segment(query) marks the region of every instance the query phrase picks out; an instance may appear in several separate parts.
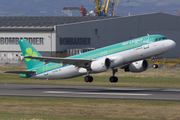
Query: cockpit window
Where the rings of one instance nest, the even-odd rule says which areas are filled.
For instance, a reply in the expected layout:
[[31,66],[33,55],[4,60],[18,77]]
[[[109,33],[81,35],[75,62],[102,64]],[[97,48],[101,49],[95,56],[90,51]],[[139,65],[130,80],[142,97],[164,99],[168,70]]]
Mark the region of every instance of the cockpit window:
[[166,37],[162,37],[163,40],[168,39]]
[[163,38],[156,38],[155,41],[158,41],[168,39],[165,37],[161,37]]

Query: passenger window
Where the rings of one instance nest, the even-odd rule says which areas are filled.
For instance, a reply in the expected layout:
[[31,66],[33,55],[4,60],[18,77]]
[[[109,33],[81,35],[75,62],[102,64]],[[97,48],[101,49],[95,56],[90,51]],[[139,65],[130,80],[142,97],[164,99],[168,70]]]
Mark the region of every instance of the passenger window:
[[159,38],[159,40],[162,40],[162,38]]

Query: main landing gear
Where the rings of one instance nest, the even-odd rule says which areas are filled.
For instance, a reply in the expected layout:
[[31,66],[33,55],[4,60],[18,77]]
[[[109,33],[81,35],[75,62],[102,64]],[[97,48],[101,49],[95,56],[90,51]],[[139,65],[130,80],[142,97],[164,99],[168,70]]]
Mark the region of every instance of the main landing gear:
[[93,77],[91,76],[85,76],[84,79],[85,82],[92,82],[93,81]]
[[110,77],[109,80],[111,83],[115,83],[118,82],[118,78],[115,76],[114,76],[117,71],[118,73],[118,70],[116,69],[111,70],[113,71],[113,76]]
[[84,81],[87,82],[92,82],[93,81],[93,77],[89,75],[89,71],[88,74],[88,75],[84,77]]
[[[114,76],[117,71],[118,73],[118,70],[116,69],[111,70],[113,71],[113,76],[110,77],[109,80],[111,83],[117,83],[118,81],[118,77]],[[93,81],[93,77],[89,75],[89,71],[87,75],[87,76],[84,77],[84,81],[87,82],[92,82]]]
[[155,64],[155,58],[157,57],[153,56],[152,59],[153,65],[151,66],[155,69],[159,68],[158,67],[158,64]]

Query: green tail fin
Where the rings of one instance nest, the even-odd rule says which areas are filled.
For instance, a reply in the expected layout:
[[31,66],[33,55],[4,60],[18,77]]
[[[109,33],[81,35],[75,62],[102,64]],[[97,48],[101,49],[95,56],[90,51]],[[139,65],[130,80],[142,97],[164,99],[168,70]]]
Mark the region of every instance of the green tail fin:
[[[41,55],[29,42],[25,39],[21,39],[23,40],[19,40],[18,42],[20,46],[23,56],[41,56]],[[27,69],[31,69],[35,66],[38,65],[42,65],[45,63],[38,60],[32,59],[24,58],[27,68]]]

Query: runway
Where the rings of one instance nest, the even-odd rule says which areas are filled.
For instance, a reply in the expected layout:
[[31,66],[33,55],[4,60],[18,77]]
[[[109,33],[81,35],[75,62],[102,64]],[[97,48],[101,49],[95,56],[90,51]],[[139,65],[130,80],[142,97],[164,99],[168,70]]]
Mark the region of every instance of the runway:
[[0,84],[0,96],[20,97],[48,97],[67,98],[81,98],[100,99],[110,99],[129,100],[150,100],[155,101],[153,100],[160,101],[180,101],[180,89],[175,89],[155,88],[140,88],[120,87],[109,87],[89,86],[70,86],[50,85],[32,85],[12,84]]

